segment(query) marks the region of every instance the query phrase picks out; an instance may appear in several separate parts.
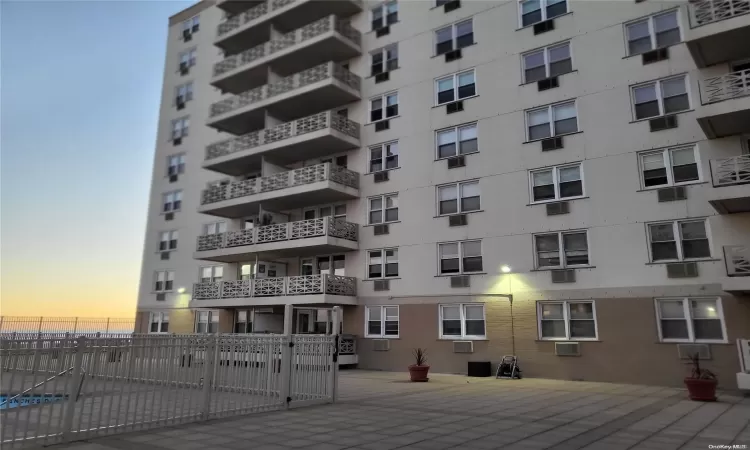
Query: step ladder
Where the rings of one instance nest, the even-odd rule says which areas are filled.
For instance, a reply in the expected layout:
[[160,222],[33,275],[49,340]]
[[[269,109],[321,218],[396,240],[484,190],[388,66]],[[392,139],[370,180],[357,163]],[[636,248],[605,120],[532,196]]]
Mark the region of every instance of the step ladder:
[[518,364],[518,357],[515,355],[505,355],[497,366],[496,379],[521,379],[521,370]]

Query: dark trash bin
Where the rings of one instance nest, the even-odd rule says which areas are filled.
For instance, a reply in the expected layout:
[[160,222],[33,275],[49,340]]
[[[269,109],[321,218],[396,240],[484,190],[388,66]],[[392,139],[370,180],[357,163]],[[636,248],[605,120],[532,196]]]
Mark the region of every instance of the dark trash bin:
[[467,374],[471,377],[490,377],[492,374],[491,365],[491,361],[468,361],[468,367]]

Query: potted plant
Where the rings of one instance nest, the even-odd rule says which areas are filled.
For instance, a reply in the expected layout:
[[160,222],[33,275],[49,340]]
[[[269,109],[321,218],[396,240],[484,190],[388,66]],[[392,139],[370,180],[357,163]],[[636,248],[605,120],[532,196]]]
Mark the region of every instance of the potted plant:
[[691,375],[685,378],[684,382],[688,390],[690,400],[697,401],[716,401],[716,388],[718,383],[716,375],[708,369],[700,367],[699,353],[696,353],[690,357],[692,366]]
[[427,377],[430,366],[426,364],[427,359],[426,354],[426,350],[421,348],[417,348],[413,350],[413,354],[415,358],[415,364],[408,366],[411,382],[428,382],[428,377]]

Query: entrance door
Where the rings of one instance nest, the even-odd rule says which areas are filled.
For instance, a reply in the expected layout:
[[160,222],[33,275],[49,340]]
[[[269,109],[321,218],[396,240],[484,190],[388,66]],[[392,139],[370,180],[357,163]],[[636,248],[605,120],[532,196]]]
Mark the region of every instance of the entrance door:
[[303,333],[311,333],[314,331],[313,326],[314,323],[313,318],[313,311],[309,310],[297,310],[297,332],[302,334]]

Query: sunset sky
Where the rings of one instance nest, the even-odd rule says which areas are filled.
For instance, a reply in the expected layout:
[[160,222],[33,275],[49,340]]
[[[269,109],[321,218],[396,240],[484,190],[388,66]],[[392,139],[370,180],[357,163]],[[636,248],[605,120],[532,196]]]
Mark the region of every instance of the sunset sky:
[[124,1],[0,1],[0,238],[0,314],[5,315],[116,317],[134,316],[140,268],[165,51],[168,17],[194,2]]

